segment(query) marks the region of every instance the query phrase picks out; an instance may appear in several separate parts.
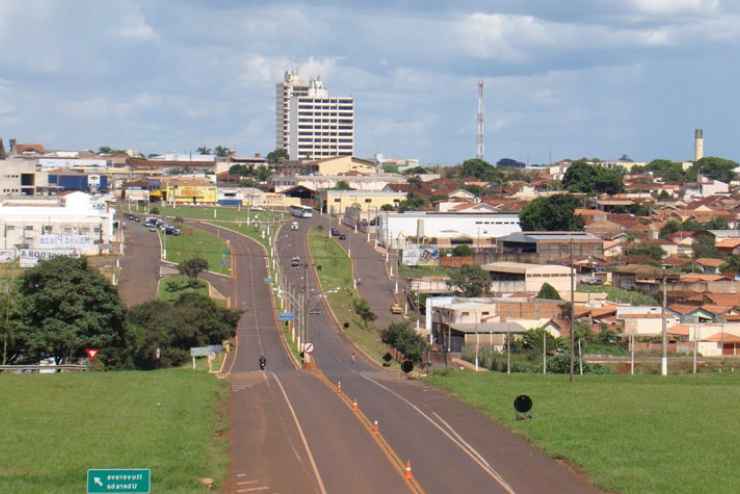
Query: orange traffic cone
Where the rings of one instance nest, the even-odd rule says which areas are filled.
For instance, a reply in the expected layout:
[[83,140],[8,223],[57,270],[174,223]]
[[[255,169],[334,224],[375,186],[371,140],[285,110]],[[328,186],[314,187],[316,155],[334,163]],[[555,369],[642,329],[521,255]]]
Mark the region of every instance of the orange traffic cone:
[[408,460],[405,467],[404,471],[404,475],[405,479],[409,480],[413,479],[413,475],[410,460]]
[[340,379],[337,383],[337,392],[341,394],[342,390],[341,380]]
[[376,434],[380,433],[379,432],[379,425],[377,420],[374,420],[373,423],[373,432]]
[[355,410],[355,412],[358,408],[358,404],[356,399],[354,399],[352,405],[353,410]]

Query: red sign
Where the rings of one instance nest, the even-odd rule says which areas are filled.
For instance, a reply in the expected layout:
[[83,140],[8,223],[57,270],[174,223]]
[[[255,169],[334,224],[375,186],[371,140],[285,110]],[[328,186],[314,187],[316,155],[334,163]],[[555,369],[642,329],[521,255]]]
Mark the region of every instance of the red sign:
[[94,360],[99,351],[99,349],[95,349],[89,348],[87,349],[85,349],[85,351],[87,355],[89,360]]

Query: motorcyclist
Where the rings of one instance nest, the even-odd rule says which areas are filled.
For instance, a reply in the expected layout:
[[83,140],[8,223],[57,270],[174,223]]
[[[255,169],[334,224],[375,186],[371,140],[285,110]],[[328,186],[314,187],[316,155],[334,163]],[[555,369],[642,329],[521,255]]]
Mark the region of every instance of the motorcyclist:
[[263,354],[262,356],[259,357],[259,366],[261,370],[264,370],[266,366],[266,359]]

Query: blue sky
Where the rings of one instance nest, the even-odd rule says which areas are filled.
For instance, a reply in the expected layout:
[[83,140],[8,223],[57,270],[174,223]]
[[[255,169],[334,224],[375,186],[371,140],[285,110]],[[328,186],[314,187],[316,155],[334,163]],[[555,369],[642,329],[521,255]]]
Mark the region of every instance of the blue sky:
[[320,74],[332,94],[356,97],[358,156],[418,157],[425,163],[455,163],[475,154],[476,80],[486,80],[486,158],[493,161],[506,156],[537,163],[566,157],[597,156],[608,160],[628,153],[635,160],[691,158],[693,128],[704,127],[707,154],[739,159],[737,82],[740,71],[737,54],[740,43],[740,2],[732,0],[584,0],[340,1],[287,2],[279,1],[84,1],[0,0],[0,136],[62,148],[133,147],[146,153],[191,151],[201,144],[235,146],[240,153],[269,152],[274,145],[274,86],[289,65],[308,77]]

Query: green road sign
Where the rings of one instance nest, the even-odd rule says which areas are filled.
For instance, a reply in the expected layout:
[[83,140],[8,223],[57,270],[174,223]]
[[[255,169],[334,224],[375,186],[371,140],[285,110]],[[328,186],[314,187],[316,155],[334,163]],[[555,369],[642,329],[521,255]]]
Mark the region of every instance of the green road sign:
[[88,469],[87,476],[87,494],[100,493],[127,493],[150,494],[151,490],[151,469]]

